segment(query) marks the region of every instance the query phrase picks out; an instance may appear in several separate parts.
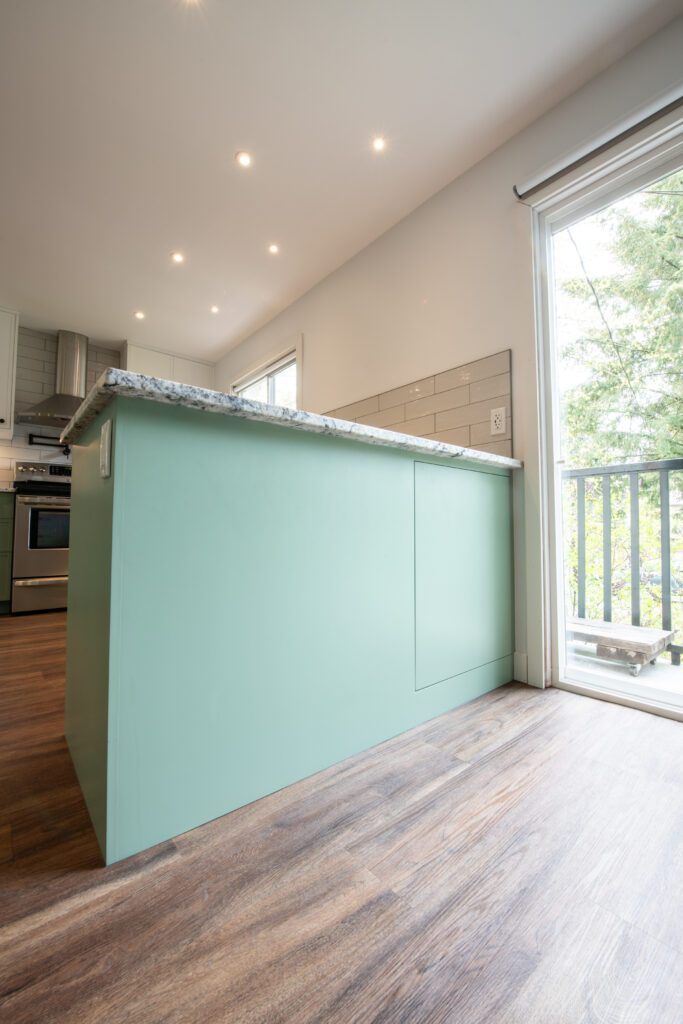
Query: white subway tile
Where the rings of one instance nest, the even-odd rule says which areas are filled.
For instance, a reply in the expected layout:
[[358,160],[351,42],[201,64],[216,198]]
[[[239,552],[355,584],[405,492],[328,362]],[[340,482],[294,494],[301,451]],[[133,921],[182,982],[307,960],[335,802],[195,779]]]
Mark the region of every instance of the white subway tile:
[[44,369],[39,370],[29,369],[22,369],[21,373],[17,373],[17,383],[21,383],[24,388],[27,382],[37,382],[50,384],[54,390],[55,379],[54,374]]
[[15,394],[16,398],[20,400],[34,401],[38,401],[43,394],[42,382],[23,380],[18,382]]
[[19,329],[18,346],[17,350],[18,354],[25,350],[31,350],[44,351],[46,346],[45,338],[43,336],[26,333]]
[[[21,370],[34,371],[44,371],[46,364],[44,359],[25,355],[18,353],[17,358],[17,376],[20,376]],[[34,352],[34,350],[29,351]]]

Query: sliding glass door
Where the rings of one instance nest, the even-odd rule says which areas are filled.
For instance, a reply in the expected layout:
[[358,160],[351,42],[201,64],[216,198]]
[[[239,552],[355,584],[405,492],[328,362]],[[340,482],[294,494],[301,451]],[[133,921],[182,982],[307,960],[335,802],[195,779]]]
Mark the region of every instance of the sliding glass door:
[[604,187],[599,198],[547,221],[547,316],[549,373],[545,381],[552,391],[550,468],[554,550],[552,570],[556,683],[577,685],[646,703],[683,709],[683,395],[683,166],[628,189],[621,180],[612,198]]

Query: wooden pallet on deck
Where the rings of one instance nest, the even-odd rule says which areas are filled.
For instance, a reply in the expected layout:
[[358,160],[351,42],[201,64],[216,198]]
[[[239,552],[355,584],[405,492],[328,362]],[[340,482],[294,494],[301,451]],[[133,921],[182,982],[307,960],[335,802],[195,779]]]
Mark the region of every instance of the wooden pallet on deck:
[[638,675],[643,665],[652,662],[672,643],[675,633],[671,631],[574,617],[567,620],[567,637],[584,642],[596,644],[598,657],[627,664],[632,675]]

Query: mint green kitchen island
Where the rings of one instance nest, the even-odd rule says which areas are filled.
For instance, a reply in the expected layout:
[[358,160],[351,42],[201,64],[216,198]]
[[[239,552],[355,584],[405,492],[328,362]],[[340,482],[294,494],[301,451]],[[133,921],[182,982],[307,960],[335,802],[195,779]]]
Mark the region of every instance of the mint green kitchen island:
[[62,437],[74,446],[67,654],[66,737],[106,864],[117,861],[281,788],[499,686],[512,679],[513,627],[511,508],[511,460],[325,417],[266,406],[218,393],[111,369],[101,377]]

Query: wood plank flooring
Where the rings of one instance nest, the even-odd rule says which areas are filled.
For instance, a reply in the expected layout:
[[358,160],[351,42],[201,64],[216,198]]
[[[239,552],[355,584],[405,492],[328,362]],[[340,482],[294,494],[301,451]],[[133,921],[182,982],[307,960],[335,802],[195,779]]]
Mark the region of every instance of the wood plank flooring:
[[353,1024],[357,1022],[490,1024],[680,1024],[683,1020],[683,724],[561,691],[510,685],[327,771],[108,869],[103,867],[63,738],[64,614],[0,620],[0,1021],[15,1024],[222,1024]]

